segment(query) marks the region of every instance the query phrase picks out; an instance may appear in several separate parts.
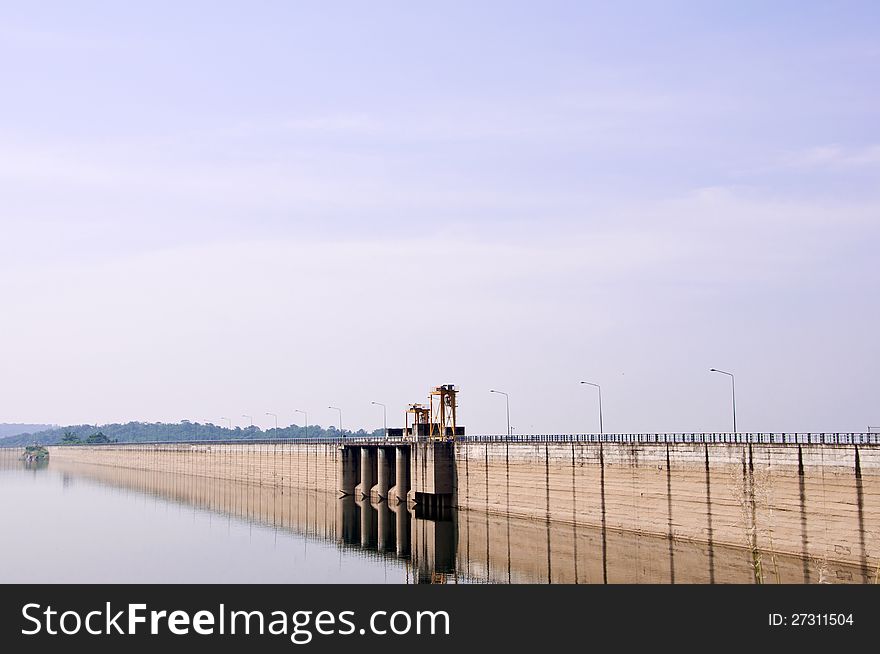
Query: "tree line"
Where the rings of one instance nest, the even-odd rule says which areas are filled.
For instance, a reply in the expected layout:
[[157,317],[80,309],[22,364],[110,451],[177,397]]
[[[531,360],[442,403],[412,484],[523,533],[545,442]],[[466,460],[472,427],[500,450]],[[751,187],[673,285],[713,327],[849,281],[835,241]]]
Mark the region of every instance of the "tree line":
[[[43,430],[32,433],[0,438],[0,447],[25,446],[36,443],[40,445],[108,443],[112,442],[129,443],[160,441],[234,440],[295,439],[319,437],[337,438],[341,435],[336,427],[325,428],[318,425],[301,426],[297,425],[263,430],[257,426],[229,428],[208,423],[183,421],[179,423],[155,423],[139,422],[117,423],[105,425],[74,425]],[[360,429],[356,431],[343,430],[342,436],[381,436],[383,432],[381,428],[370,432]]]

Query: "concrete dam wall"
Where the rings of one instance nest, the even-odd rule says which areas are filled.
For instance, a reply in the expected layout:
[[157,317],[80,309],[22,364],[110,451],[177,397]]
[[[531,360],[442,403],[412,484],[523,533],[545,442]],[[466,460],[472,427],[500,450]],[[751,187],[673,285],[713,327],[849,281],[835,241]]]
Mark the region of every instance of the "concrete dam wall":
[[105,465],[131,469],[199,476],[273,487],[307,490],[336,491],[339,485],[339,462],[343,456],[337,445],[330,443],[244,443],[231,444],[204,444],[171,443],[161,444],[127,444],[92,446],[55,446],[49,448],[51,461]]
[[[468,548],[485,529],[488,568],[492,567],[489,547],[491,524],[503,517],[506,522],[547,529],[547,550],[581,546],[602,549],[604,562],[619,555],[618,534],[634,534],[669,555],[656,559],[673,581],[683,542],[705,547],[709,559],[717,547],[739,551],[757,579],[771,581],[782,564],[787,581],[821,581],[845,568],[854,581],[874,581],[880,564],[880,453],[875,445],[831,445],[692,443],[646,444],[572,442],[466,442],[447,443],[449,462],[429,442],[386,447],[347,445],[344,449],[333,443],[272,443],[124,445],[50,447],[52,461],[116,467],[217,479],[273,488],[337,494],[349,487],[375,501],[387,496],[391,504],[404,497],[423,503],[448,482],[450,503],[463,511],[457,530],[474,529]],[[577,569],[564,574],[578,580]],[[710,559],[710,582],[716,568]]]
[[466,509],[602,528],[603,533],[626,532],[665,537],[670,541],[686,541],[742,548],[751,556],[758,575],[769,576],[774,554],[792,555],[803,559],[803,581],[809,581],[814,570],[835,562],[857,565],[863,579],[874,579],[880,562],[880,453],[876,446],[828,445],[673,444],[545,443],[458,443],[456,448],[457,506]]

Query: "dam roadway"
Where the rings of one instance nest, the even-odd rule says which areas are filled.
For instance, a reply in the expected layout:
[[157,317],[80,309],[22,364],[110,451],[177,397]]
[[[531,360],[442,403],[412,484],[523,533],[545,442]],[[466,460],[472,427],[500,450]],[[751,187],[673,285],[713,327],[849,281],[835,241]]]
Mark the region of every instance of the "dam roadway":
[[[485,530],[487,552],[491,530],[507,528],[509,562],[511,523],[533,531],[547,525],[547,570],[550,575],[551,537],[555,548],[578,548],[578,531],[591,534],[589,547],[602,550],[603,567],[621,534],[633,534],[654,547],[662,575],[674,582],[677,559],[680,581],[733,581],[710,560],[719,549],[739,551],[755,581],[772,581],[782,564],[784,581],[875,581],[880,563],[880,452],[876,434],[629,434],[625,435],[471,436],[443,439],[371,439],[114,444],[95,446],[51,446],[51,466],[83,465],[96,470],[110,468],[176,475],[331,498],[350,496],[362,505],[411,508],[423,531],[453,508],[466,515],[467,530]],[[682,542],[703,548],[709,557],[708,579],[682,575]],[[577,569],[572,579],[566,574],[557,581],[579,581]],[[459,542],[463,526],[459,517]]]

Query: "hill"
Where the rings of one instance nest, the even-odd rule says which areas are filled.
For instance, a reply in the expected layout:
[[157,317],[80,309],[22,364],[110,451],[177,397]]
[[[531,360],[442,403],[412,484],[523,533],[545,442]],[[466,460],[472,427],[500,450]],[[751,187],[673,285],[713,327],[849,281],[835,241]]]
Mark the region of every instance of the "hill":
[[9,423],[0,423],[0,439],[7,437],[37,432],[52,429],[57,425],[39,424]]

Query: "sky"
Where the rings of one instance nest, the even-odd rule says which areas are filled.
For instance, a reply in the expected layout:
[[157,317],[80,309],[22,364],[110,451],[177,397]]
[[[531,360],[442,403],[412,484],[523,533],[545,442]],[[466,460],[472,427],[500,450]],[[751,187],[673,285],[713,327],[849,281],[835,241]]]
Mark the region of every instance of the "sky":
[[161,2],[2,2],[0,18],[0,422],[75,423],[188,420],[262,425],[302,423],[301,408],[313,424],[335,424],[340,406],[345,429],[382,426],[381,401],[388,406],[388,426],[402,426],[406,403],[424,401],[432,385],[458,384],[460,421],[470,433],[504,433],[506,391],[514,433],[592,432],[598,429],[597,392],[579,381],[601,383],[605,432],[730,431],[731,380],[709,368],[734,372],[739,431],[861,431],[880,422],[880,9],[876,2]]

